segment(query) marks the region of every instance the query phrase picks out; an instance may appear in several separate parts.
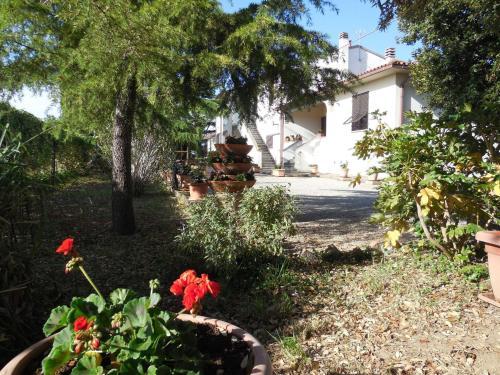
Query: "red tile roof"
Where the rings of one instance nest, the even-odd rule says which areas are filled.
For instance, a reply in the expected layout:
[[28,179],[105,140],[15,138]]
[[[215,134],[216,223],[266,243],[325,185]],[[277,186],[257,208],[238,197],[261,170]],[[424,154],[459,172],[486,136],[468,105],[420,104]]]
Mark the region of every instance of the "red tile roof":
[[410,64],[406,62],[401,60],[395,60],[390,62],[374,68],[365,71],[357,76],[360,79],[364,78],[392,68],[408,69],[409,65]]

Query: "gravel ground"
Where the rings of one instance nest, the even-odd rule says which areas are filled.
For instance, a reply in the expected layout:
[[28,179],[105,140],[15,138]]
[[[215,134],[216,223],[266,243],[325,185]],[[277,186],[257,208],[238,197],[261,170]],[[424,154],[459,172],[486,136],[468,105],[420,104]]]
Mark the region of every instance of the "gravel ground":
[[351,250],[356,247],[364,247],[371,246],[381,241],[383,232],[377,226],[369,224],[368,220],[372,211],[372,206],[377,196],[376,187],[370,184],[364,183],[354,188],[350,187],[348,181],[340,181],[333,178],[293,177],[276,177],[264,175],[258,175],[256,187],[278,184],[288,186],[292,194],[297,197],[299,204],[299,214],[297,218],[297,224],[299,228],[298,235],[292,238],[292,242],[300,242],[306,249],[326,246],[332,244],[341,250]]

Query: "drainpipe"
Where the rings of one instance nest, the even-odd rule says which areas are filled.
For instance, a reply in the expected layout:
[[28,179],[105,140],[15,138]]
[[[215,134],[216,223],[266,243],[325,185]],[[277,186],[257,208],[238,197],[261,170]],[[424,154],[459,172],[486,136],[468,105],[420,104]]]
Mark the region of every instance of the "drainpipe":
[[284,167],[284,122],[285,116],[283,112],[281,112],[280,117],[280,147],[279,152],[280,168],[283,169]]
[[399,92],[400,90],[399,107],[398,120],[396,125],[399,126],[403,125],[404,119],[404,88],[409,79],[408,75],[404,80],[403,79],[399,85],[398,83]]

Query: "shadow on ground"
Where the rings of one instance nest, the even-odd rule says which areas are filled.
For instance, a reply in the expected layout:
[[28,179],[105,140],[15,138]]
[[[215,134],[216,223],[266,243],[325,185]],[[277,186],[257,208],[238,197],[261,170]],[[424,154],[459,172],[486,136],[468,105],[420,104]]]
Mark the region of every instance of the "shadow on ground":
[[[322,220],[326,220],[341,221],[351,223],[358,222],[364,219],[368,219],[372,211],[373,204],[377,196],[377,192],[359,191],[361,192],[344,191],[350,195],[340,196],[306,196],[304,195],[298,196],[298,200],[300,209],[300,213],[297,217],[297,222],[306,222]],[[341,194],[343,191],[339,191]]]

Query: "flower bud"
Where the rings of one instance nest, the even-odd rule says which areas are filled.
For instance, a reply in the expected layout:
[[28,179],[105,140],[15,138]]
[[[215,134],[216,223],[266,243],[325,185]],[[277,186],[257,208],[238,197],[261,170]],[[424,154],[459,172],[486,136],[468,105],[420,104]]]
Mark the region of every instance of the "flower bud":
[[76,354],[80,354],[84,346],[84,343],[83,342],[79,342],[76,346],[74,350]]
[[91,343],[91,347],[94,349],[98,349],[100,346],[100,340],[98,338],[94,338]]

